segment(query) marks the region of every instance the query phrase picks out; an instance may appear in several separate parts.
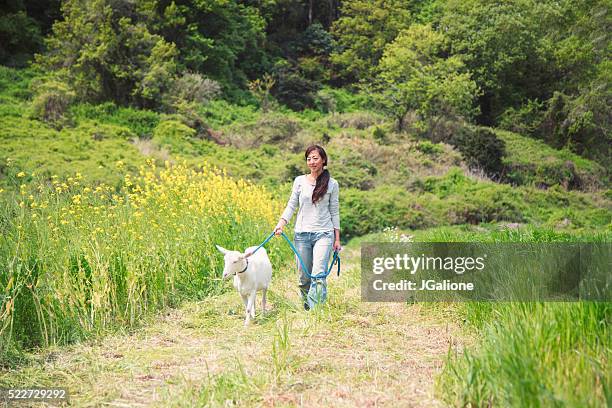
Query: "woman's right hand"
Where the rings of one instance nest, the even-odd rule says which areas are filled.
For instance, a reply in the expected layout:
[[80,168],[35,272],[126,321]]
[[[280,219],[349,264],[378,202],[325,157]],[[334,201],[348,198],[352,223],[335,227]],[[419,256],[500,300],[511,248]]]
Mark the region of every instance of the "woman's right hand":
[[280,236],[282,234],[283,230],[283,226],[279,225],[278,224],[274,230],[274,234],[277,236]]

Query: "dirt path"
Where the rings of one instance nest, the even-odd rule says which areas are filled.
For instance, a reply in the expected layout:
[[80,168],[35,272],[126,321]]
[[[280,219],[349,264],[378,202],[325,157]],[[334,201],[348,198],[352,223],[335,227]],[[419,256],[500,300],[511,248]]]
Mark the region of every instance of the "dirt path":
[[358,251],[343,251],[343,276],[329,280],[330,303],[320,310],[305,313],[299,304],[293,275],[288,273],[283,277],[275,277],[270,301],[272,309],[263,317],[258,314],[255,323],[244,329],[242,303],[234,291],[199,302],[190,303],[159,318],[155,324],[148,325],[132,335],[114,335],[95,343],[81,344],[39,356],[40,363],[5,374],[10,383],[69,387],[73,406],[107,406],[122,407],[153,406],[168,407],[214,406],[335,407],[429,407],[443,405],[434,398],[434,379],[451,344],[455,343],[457,330],[445,322],[453,310],[441,305],[417,305],[366,303],[360,301]]

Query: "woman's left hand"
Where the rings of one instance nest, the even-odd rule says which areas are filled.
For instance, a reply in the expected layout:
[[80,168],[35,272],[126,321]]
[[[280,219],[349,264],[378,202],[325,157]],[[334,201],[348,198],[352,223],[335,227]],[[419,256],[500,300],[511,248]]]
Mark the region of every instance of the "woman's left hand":
[[341,245],[340,240],[335,240],[335,241],[333,245],[333,250],[336,251],[340,251],[342,249]]

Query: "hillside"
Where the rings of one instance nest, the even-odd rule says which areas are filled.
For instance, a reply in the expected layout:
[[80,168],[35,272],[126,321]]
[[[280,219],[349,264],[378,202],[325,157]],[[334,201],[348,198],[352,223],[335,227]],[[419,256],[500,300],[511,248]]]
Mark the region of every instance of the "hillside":
[[[2,170],[0,184],[8,191],[29,180],[50,180],[53,175],[66,178],[80,172],[86,182],[118,184],[123,170],[117,170],[117,162],[125,162],[126,169],[134,174],[150,158],[159,164],[184,160],[194,168],[205,162],[227,170],[228,175],[247,179],[266,186],[282,198],[293,178],[304,171],[300,152],[310,143],[317,142],[325,145],[330,155],[330,168],[343,189],[345,212],[345,233],[347,237],[378,231],[385,227],[418,228],[455,224],[493,222],[528,223],[562,229],[602,228],[610,224],[610,199],[604,188],[609,184],[601,165],[571,153],[556,150],[537,141],[506,131],[495,131],[506,144],[506,154],[503,159],[506,175],[502,183],[491,181],[485,174],[472,171],[461,154],[449,145],[394,131],[392,122],[373,112],[350,109],[346,112],[323,113],[315,111],[294,112],[287,110],[264,113],[249,106],[236,106],[220,100],[201,107],[199,114],[225,145],[221,145],[187,126],[188,118],[107,104],[96,106],[79,104],[72,107],[66,124],[59,129],[32,117],[29,84],[31,74],[4,68],[1,82],[0,129]],[[16,176],[22,171],[27,175],[22,179]]]

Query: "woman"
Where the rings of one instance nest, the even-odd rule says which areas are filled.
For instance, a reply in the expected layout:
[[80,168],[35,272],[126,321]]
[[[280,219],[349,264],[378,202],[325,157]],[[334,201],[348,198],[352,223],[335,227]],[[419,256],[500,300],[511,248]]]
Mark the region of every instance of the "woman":
[[[337,181],[331,177],[327,168],[327,156],[325,151],[321,146],[313,145],[306,149],[305,154],[306,161],[311,173],[299,176],[295,178],[290,198],[284,211],[274,231],[277,236],[281,234],[285,225],[289,222],[296,208],[298,208],[295,229],[295,246],[310,274],[315,275],[326,271],[332,251],[340,250],[339,189]],[[318,301],[308,294],[311,282],[298,260],[298,268],[300,272],[299,285],[305,309],[309,310]],[[326,280],[322,279],[323,293],[326,293]]]

